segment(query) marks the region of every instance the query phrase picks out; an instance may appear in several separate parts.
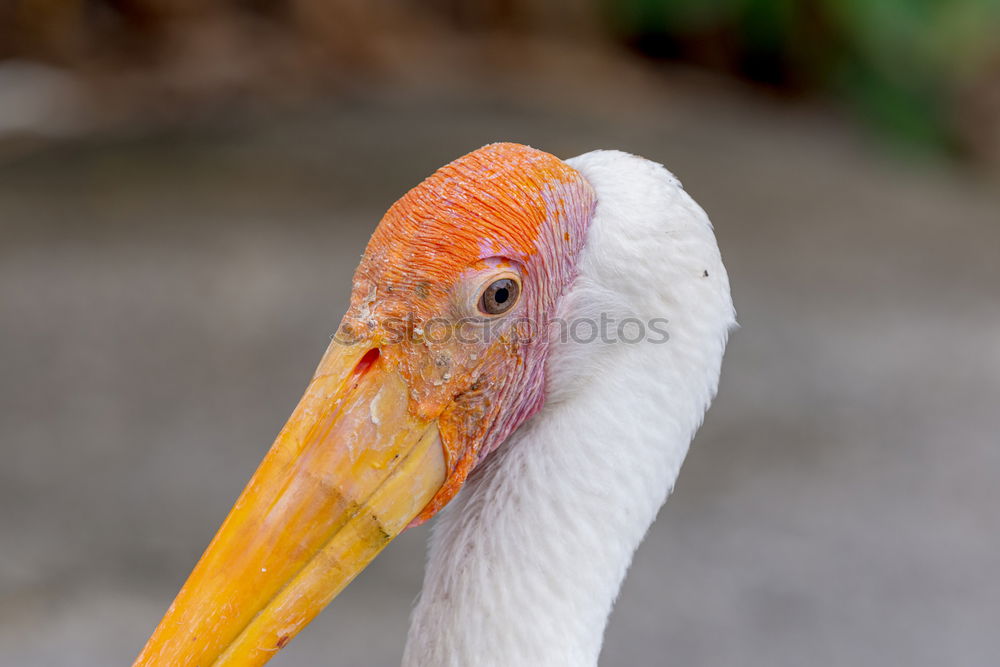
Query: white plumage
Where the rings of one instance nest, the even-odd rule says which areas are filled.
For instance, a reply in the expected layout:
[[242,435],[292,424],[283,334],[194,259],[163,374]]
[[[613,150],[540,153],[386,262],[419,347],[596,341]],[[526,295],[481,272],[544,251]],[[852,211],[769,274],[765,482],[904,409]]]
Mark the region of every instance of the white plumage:
[[[350,307],[298,405],[135,662],[136,667],[260,666],[272,658],[409,523],[430,518],[464,486],[433,531],[424,589],[416,606],[403,661],[406,667],[583,667],[597,663],[607,618],[635,550],[673,485],[694,434],[717,389],[721,360],[734,315],[727,277],[708,218],[663,166],[617,151],[596,151],[568,161],[518,144],[490,144],[443,167],[395,203],[377,228],[357,270]],[[520,337],[523,322],[545,326],[544,336]],[[443,320],[445,338],[431,337],[430,323]],[[485,335],[468,337],[465,324],[477,326]]]
[[567,161],[596,189],[598,204],[578,266],[579,276],[559,304],[558,315],[566,321],[608,315],[617,322],[632,316],[644,322],[665,317],[669,341],[601,344],[554,340],[548,363],[545,408],[523,425],[477,470],[434,527],[423,591],[415,608],[403,661],[404,667],[512,667],[583,667],[597,663],[608,615],[634,553],[676,479],[691,440],[715,394],[727,335],[736,323],[727,276],[708,217],[667,170],[651,161],[617,151],[595,151]]

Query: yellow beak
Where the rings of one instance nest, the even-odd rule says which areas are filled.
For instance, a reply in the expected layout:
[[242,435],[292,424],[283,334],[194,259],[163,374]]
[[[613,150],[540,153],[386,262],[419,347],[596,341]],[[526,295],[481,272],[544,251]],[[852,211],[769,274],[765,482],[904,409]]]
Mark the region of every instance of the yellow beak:
[[251,666],[265,663],[320,612],[369,562],[420,513],[446,480],[446,462],[436,421],[419,420],[407,412],[408,388],[402,377],[381,360],[377,349],[333,341],[303,397],[134,664],[165,667]]

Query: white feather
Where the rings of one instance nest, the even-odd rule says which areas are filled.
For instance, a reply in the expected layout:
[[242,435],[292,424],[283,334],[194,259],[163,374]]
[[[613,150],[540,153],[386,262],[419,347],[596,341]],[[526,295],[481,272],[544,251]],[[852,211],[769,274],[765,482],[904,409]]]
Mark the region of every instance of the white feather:
[[664,343],[585,343],[553,341],[547,367],[546,406],[523,425],[477,470],[434,527],[423,591],[415,608],[403,662],[406,667],[584,667],[597,664],[608,615],[635,550],[673,486],[691,440],[716,392],[724,346],[735,319],[727,277],[708,218],[665,168],[648,160],[616,151],[595,151],[567,161],[585,176],[597,192],[598,204],[579,263],[580,275],[560,302],[558,316],[568,321],[581,317],[666,318],[669,340]]

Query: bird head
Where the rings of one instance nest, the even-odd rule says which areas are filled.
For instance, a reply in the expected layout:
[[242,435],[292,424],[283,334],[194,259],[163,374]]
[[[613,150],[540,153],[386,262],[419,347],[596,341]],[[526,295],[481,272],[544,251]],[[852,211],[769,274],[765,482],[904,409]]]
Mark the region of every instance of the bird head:
[[404,528],[430,518],[457,493],[474,467],[544,404],[545,366],[557,304],[577,276],[577,263],[596,204],[594,190],[575,168],[547,153],[516,144],[492,144],[443,167],[392,205],[374,232],[355,275],[349,307],[300,402],[135,663],[139,665],[256,665],[266,662],[298,632]]

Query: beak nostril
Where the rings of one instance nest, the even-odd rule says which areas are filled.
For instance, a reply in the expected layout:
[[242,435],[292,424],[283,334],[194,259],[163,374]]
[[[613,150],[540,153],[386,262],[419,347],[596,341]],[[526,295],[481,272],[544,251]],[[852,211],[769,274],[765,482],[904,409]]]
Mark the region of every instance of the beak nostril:
[[377,361],[380,356],[380,351],[377,347],[371,349],[359,360],[354,369],[353,373],[358,376],[364,375]]

